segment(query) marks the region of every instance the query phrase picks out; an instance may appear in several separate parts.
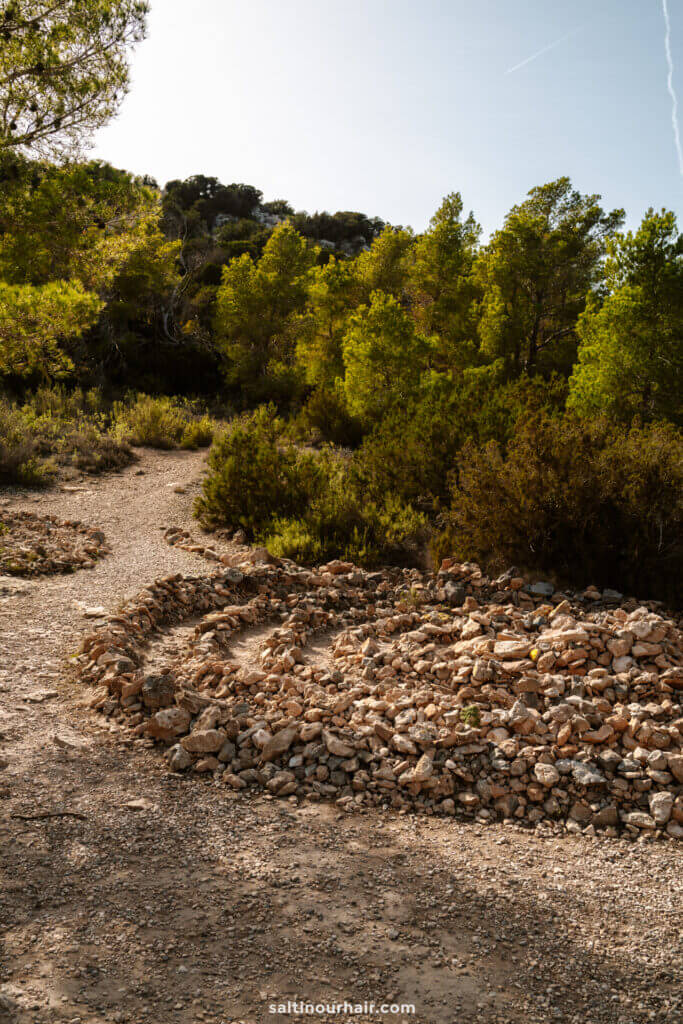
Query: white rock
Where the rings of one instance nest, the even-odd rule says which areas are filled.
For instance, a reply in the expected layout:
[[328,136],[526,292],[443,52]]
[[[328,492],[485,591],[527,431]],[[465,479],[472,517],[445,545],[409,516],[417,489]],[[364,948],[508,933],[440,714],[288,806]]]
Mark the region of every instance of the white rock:
[[659,792],[651,795],[649,801],[650,811],[655,821],[658,825],[664,825],[669,821],[674,803],[674,797],[672,793],[668,792]]
[[558,783],[560,779],[559,773],[554,766],[540,762],[534,766],[534,774],[537,780],[545,787],[550,788]]

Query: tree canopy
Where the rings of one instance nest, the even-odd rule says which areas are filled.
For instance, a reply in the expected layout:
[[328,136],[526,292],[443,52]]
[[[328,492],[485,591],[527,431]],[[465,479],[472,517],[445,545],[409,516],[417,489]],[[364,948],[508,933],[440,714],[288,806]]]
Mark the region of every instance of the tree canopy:
[[583,195],[572,188],[569,178],[564,177],[529,191],[527,200],[513,208],[507,216],[504,227],[495,233],[481,255],[477,275],[483,293],[482,316],[479,330],[483,352],[492,359],[500,358],[511,375],[539,370],[570,369],[576,349],[576,323],[599,276],[607,239],[623,222],[623,210],[607,213],[601,208],[599,195]]
[[650,208],[637,232],[616,235],[608,244],[608,257],[605,268],[605,283],[608,293],[603,303],[593,298],[578,323],[578,334],[581,340],[577,362],[570,380],[569,406],[586,414],[605,411],[623,418],[638,416],[645,419],[664,418],[683,423],[683,236],[678,232],[675,215],[667,210],[656,213]]
[[143,0],[9,0],[3,6],[0,24],[0,152],[10,150],[28,154],[61,158],[79,152],[87,144],[92,133],[106,123],[116,111],[129,86],[128,53],[130,46],[144,37],[148,4]]

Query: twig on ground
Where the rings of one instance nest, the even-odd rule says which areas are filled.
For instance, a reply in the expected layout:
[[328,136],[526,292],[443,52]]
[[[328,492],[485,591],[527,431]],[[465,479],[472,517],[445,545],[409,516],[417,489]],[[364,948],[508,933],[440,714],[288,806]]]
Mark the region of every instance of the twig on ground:
[[34,815],[10,814],[10,818],[27,821],[42,820],[54,818],[71,817],[83,820],[87,820],[87,817],[83,814],[76,812],[65,811],[63,812],[45,812]]

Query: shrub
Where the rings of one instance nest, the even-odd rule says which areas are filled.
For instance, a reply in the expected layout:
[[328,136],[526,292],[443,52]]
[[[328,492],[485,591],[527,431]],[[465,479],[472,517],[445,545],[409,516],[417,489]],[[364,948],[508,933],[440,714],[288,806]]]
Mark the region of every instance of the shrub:
[[271,524],[269,531],[264,534],[262,538],[264,545],[272,555],[278,558],[287,558],[303,564],[311,564],[322,561],[324,556],[324,549],[320,540],[303,520],[275,518]]
[[209,446],[212,442],[215,434],[216,426],[215,422],[209,415],[203,415],[200,419],[193,420],[186,424],[180,442],[180,446],[185,449],[195,449]]
[[299,424],[305,433],[317,432],[323,440],[341,446],[356,447],[362,440],[363,430],[359,421],[349,412],[342,390],[334,387],[318,387],[312,393],[303,407],[299,416]]
[[100,430],[95,423],[83,423],[75,430],[66,434],[58,448],[65,456],[70,455],[72,464],[83,473],[96,474],[108,471],[118,470],[134,461],[134,454],[126,442],[115,437],[112,433]]
[[479,445],[494,439],[506,444],[513,433],[516,421],[522,416],[530,416],[534,410],[561,408],[566,391],[564,382],[524,378],[503,386],[490,377],[464,376],[454,383],[441,382],[424,393],[420,400],[392,410],[372,434],[365,438],[354,459],[354,471],[361,486],[376,499],[387,493],[394,493],[404,500],[433,512],[448,501],[450,490],[450,476],[460,449],[469,439]]
[[381,504],[370,501],[352,485],[348,458],[326,451],[315,454],[301,451],[283,439],[284,425],[271,406],[262,408],[238,421],[214,444],[209,457],[209,474],[204,482],[203,493],[196,503],[196,513],[203,524],[210,528],[218,526],[243,527],[250,538],[264,544],[274,555],[308,563],[340,557],[365,565],[375,564],[383,558],[404,557],[417,550],[424,537],[425,521],[414,510],[390,496]]
[[125,402],[115,403],[114,410],[119,436],[134,445],[163,449],[184,448],[195,448],[209,445],[212,441],[216,423],[206,414],[199,416],[189,402],[166,396],[157,397],[141,394]]
[[0,480],[31,486],[42,486],[51,480],[59,465],[72,465],[83,472],[94,473],[120,468],[132,462],[135,456],[127,444],[116,436],[111,427],[111,418],[103,411],[104,403],[100,393],[93,391],[86,393],[79,390],[68,392],[61,387],[39,389],[22,407],[5,400],[0,401]]
[[56,471],[56,464],[75,467],[80,471],[93,474],[122,468],[136,459],[130,443],[163,448],[196,448],[210,445],[215,432],[217,422],[206,414],[200,414],[191,402],[167,397],[156,398],[142,394],[111,405],[96,388],[84,393],[80,388],[69,392],[63,387],[41,388],[22,406],[0,399],[0,480],[35,485],[45,483]]
[[276,416],[274,406],[265,406],[238,420],[214,443],[209,456],[209,474],[204,483],[203,492],[196,504],[196,513],[203,524],[209,527],[220,525],[244,529],[251,538],[278,517],[288,518],[300,515],[304,510],[311,492],[316,471],[313,457],[300,454],[294,446],[282,442],[284,423]]
[[681,602],[680,580],[683,567],[681,532],[683,481],[683,436],[673,426],[658,424],[624,430],[603,419],[587,421],[568,415],[554,418],[542,413],[520,424],[506,451],[496,441],[482,447],[466,444],[457,461],[451,507],[444,519],[444,530],[434,545],[437,556],[449,553],[465,559],[474,558],[493,570],[512,563],[552,575],[581,587],[590,582],[615,587],[645,597],[656,597]]
[[93,387],[87,391],[79,388],[70,391],[62,385],[57,385],[50,387],[40,387],[31,396],[30,400],[25,407],[37,417],[46,417],[61,421],[75,421],[86,415],[100,414],[104,412],[106,405],[102,392]]
[[14,483],[21,482],[22,469],[34,458],[35,448],[35,441],[25,432],[23,419],[19,410],[4,401],[0,403],[0,481],[7,483]]
[[277,520],[258,539],[273,553],[308,563],[338,558],[369,566],[388,561],[414,561],[418,556],[426,538],[426,523],[424,517],[392,495],[387,495],[382,503],[373,502],[355,488],[351,479],[348,458],[326,450],[315,457],[317,473],[304,510],[298,519]]
[[127,407],[117,402],[115,410],[123,434],[132,444],[163,449],[170,449],[179,446],[186,424],[186,420],[178,406],[168,397],[155,398],[147,395],[140,395],[133,404]]

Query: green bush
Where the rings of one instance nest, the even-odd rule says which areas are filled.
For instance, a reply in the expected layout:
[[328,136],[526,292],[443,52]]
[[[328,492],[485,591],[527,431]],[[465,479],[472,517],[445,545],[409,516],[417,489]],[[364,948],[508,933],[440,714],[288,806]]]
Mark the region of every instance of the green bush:
[[196,513],[203,525],[209,528],[220,526],[245,529],[249,538],[265,545],[274,555],[308,563],[341,557],[367,566],[392,557],[404,558],[417,552],[425,534],[425,520],[412,509],[390,496],[381,504],[370,501],[353,486],[347,458],[325,450],[319,453],[304,452],[284,439],[284,425],[270,405],[238,420],[214,445],[209,456],[209,472],[196,505]]
[[207,415],[198,416],[190,402],[165,396],[157,397],[142,394],[125,402],[115,403],[114,410],[119,436],[134,445],[163,449],[186,448],[195,448],[209,445],[213,438],[216,423]]
[[123,436],[135,445],[164,449],[171,449],[179,446],[186,424],[186,420],[180,409],[171,399],[166,397],[156,398],[146,395],[140,395],[130,407],[118,402],[115,411]]
[[13,483],[22,482],[21,477],[25,468],[34,459],[36,447],[34,439],[25,432],[23,419],[20,411],[3,400],[0,404],[0,480],[4,483]]
[[271,554],[278,558],[287,558],[302,564],[312,564],[323,561],[324,556],[324,547],[320,540],[306,523],[299,519],[286,519],[276,518],[270,525],[270,530],[262,536],[263,544]]
[[78,420],[85,416],[105,413],[106,405],[102,392],[95,388],[85,391],[81,388],[69,390],[62,385],[55,386],[38,388],[30,397],[30,401],[26,404],[25,409],[30,410],[36,418],[44,417],[55,421],[68,422]]
[[236,421],[214,444],[209,455],[209,474],[204,482],[203,491],[196,504],[196,513],[203,524],[208,527],[225,526],[244,529],[251,538],[278,517],[289,518],[302,514],[315,486],[313,480],[317,473],[313,457],[299,452],[293,445],[284,443],[282,437],[284,426],[272,405],[262,407]]
[[31,438],[39,467],[41,459],[48,459],[44,471],[49,475],[53,471],[52,460],[60,465],[73,466],[81,471],[94,474],[123,467],[134,461],[134,455],[126,441],[118,436],[114,428],[112,417],[101,392],[94,389],[87,392],[77,389],[70,391],[58,386],[51,388],[40,388],[17,412],[21,419],[26,436]]
[[297,421],[305,434],[317,433],[323,440],[337,445],[354,448],[362,441],[363,429],[359,421],[348,410],[342,390],[331,387],[318,387],[313,392],[304,405]]
[[103,413],[92,411],[98,406],[94,395],[85,396],[81,391],[68,394],[61,389],[40,389],[29,402],[20,407],[6,400],[0,401],[0,477],[3,481],[30,486],[44,486],[54,477],[58,464],[74,466],[83,472],[96,473],[130,464],[134,457],[128,445],[115,438]]
[[108,471],[119,470],[134,461],[135,457],[129,445],[123,440],[117,439],[111,431],[101,430],[96,423],[81,423],[75,430],[67,432],[57,447],[58,458],[63,454],[65,462],[69,455],[73,465],[83,473],[96,474]]
[[615,587],[643,598],[658,598],[680,603],[683,562],[681,523],[683,516],[683,435],[672,426],[660,424],[626,430],[604,420],[581,420],[568,414],[554,418],[543,413],[519,424],[505,451],[496,441],[480,448],[468,442],[457,459],[450,509],[444,518],[444,529],[434,545],[437,557],[452,553],[464,559],[473,558],[495,571],[513,563],[524,569],[536,570],[581,587],[589,583]]
[[258,538],[272,553],[305,563],[341,558],[361,565],[370,566],[389,561],[415,561],[419,556],[427,536],[425,518],[391,494],[381,504],[371,501],[353,486],[348,458],[327,450],[314,457],[318,473],[313,479],[315,486],[308,496],[306,507],[298,518],[278,518]]
[[216,425],[214,420],[208,415],[203,415],[200,419],[193,420],[186,424],[180,441],[181,448],[188,449],[196,449],[202,447],[207,447],[212,443],[216,430]]
[[432,513],[448,502],[450,491],[450,476],[460,449],[468,440],[480,445],[492,440],[507,443],[519,418],[542,409],[561,409],[567,387],[562,381],[522,378],[513,383],[501,385],[487,374],[481,376],[465,375],[455,382],[441,381],[424,393],[421,399],[391,411],[371,435],[365,438],[354,459],[354,472],[361,487],[379,501],[385,493],[392,493]]
[[200,413],[190,401],[166,397],[156,398],[145,395],[133,396],[123,401],[111,403],[96,388],[87,392],[56,387],[38,389],[22,406],[0,398],[0,480],[34,486],[42,485],[52,478],[58,466],[70,466],[89,474],[119,469],[131,463],[136,457],[129,445],[137,444],[163,448],[181,448],[193,449],[210,445],[215,433],[216,421],[208,415]]

